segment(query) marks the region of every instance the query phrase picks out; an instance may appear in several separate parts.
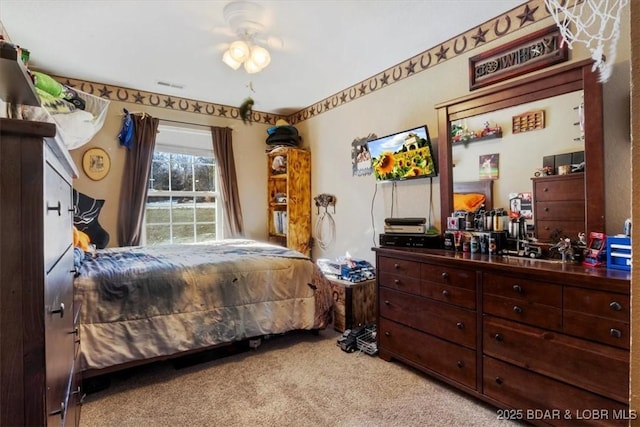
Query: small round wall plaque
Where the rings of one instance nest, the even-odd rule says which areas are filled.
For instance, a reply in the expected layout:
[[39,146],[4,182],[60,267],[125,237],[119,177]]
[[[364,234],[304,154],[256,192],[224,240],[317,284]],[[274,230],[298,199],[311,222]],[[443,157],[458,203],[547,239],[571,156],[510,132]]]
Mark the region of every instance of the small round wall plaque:
[[110,169],[110,158],[106,151],[101,148],[95,147],[87,150],[83,155],[82,162],[82,166],[85,173],[89,178],[95,181],[103,179],[108,173]]

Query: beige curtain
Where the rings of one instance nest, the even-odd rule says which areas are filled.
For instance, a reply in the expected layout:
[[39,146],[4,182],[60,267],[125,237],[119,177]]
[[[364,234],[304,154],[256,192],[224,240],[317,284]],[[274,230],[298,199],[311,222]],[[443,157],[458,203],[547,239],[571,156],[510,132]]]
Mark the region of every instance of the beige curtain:
[[148,183],[159,120],[146,114],[140,115],[132,115],[134,127],[133,145],[126,155],[119,205],[117,235],[119,246],[136,246],[140,244],[146,200],[148,191]]
[[224,209],[224,237],[228,238],[243,237],[243,220],[238,190],[232,142],[232,130],[227,127],[211,127],[214,155],[215,155],[219,179],[219,188]]

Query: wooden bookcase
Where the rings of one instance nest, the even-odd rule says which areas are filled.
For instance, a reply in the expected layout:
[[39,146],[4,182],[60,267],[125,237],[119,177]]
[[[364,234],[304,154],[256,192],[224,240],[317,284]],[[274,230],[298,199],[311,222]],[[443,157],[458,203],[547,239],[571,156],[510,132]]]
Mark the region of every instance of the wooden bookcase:
[[311,231],[311,201],[310,170],[311,164],[309,151],[295,148],[277,148],[267,154],[267,162],[268,182],[267,187],[268,213],[268,233],[269,241],[298,251],[306,255],[310,256],[312,246]]

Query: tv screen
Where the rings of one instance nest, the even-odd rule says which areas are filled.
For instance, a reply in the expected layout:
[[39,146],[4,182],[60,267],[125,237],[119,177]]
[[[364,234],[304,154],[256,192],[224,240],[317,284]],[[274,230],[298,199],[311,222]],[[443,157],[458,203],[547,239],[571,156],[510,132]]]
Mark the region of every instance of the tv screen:
[[423,125],[419,127],[372,140],[367,142],[367,147],[371,157],[372,166],[376,181],[393,181],[438,176],[433,152],[427,126]]

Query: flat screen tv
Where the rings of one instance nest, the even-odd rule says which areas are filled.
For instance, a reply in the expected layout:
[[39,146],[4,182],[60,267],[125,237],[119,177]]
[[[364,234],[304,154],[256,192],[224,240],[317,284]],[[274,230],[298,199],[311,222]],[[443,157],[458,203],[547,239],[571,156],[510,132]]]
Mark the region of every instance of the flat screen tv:
[[418,127],[368,141],[367,148],[371,157],[371,163],[375,178],[377,182],[404,180],[437,176],[437,170],[427,125]]

